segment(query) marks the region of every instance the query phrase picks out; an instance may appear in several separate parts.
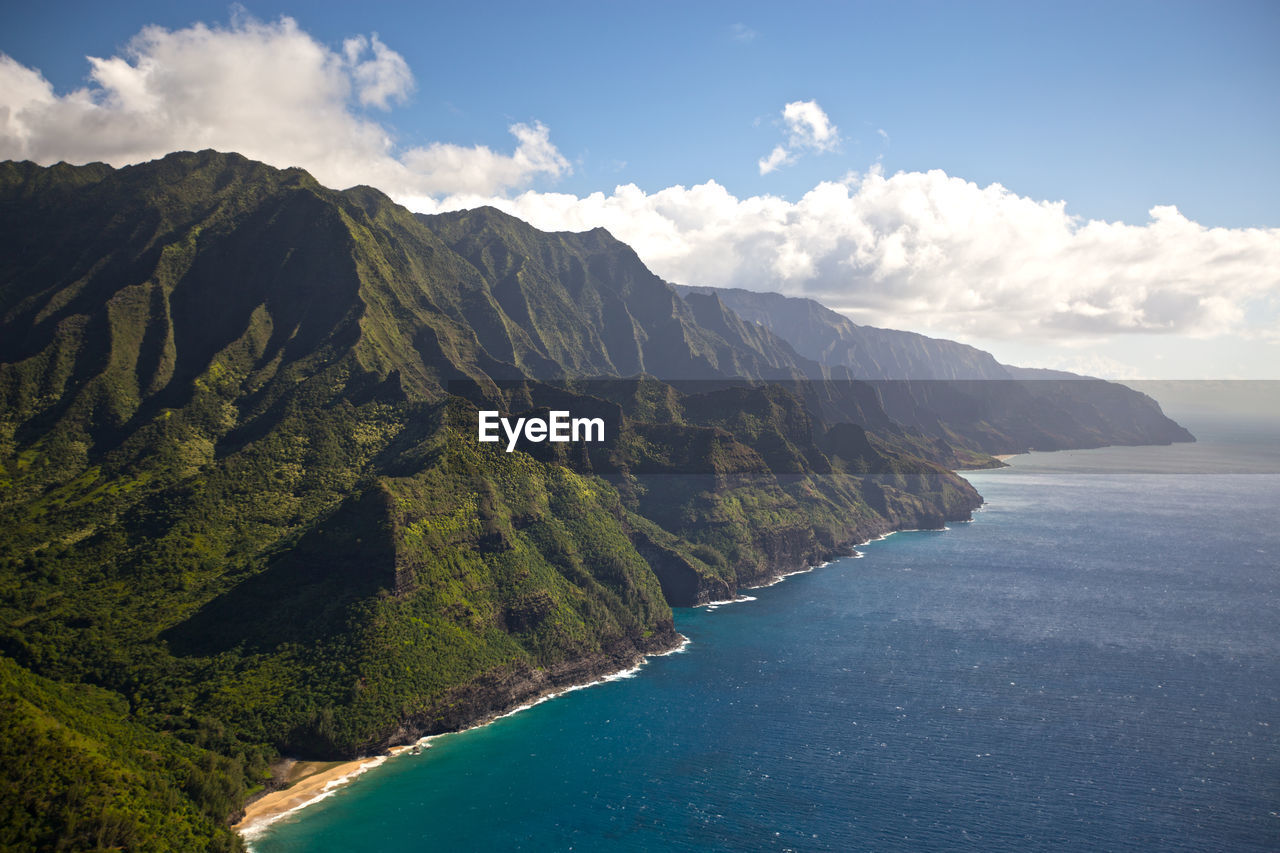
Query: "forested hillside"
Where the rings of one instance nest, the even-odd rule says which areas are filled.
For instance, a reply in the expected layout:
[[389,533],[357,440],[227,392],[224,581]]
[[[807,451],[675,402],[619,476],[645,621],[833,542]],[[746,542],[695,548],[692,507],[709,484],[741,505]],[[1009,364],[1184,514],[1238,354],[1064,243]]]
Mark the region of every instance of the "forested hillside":
[[[882,531],[968,517],[981,498],[941,463],[992,464],[987,448],[893,419],[880,392],[842,368],[807,358],[768,329],[742,319],[715,296],[683,298],[606,231],[551,235],[491,209],[417,217],[371,188],[330,191],[305,174],[206,150],[126,168],[0,163],[0,657],[5,845],[148,849],[234,848],[227,825],[281,753],[310,758],[354,757],[472,722],[557,687],[598,676],[677,643],[670,606],[700,603],[839,552]],[[477,408],[527,414],[559,409],[601,414],[608,439],[592,445],[525,445],[515,452],[476,440]]]

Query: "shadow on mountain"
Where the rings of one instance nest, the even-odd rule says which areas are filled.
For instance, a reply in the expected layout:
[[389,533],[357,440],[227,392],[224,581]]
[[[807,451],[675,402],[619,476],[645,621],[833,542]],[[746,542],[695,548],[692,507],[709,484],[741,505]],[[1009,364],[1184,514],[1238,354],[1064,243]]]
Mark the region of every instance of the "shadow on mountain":
[[335,514],[302,537],[297,545],[269,564],[265,570],[245,580],[203,606],[193,616],[161,634],[175,654],[186,656],[214,655],[240,647],[248,653],[272,652],[283,644],[310,642],[345,630],[355,604],[381,593],[396,589],[395,558],[387,523],[385,495],[380,492],[367,492],[343,504]]

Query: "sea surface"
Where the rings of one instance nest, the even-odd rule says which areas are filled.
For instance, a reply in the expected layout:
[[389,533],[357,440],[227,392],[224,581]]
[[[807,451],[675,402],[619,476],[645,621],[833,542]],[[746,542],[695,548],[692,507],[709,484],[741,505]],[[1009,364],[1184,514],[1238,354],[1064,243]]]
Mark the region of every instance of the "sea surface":
[[322,801],[274,825],[252,844],[256,851],[588,850],[1007,851],[1280,851],[1280,433],[1274,421],[1204,418],[1182,420],[1201,438],[1199,444],[1035,454],[1014,458],[1010,468],[966,474],[988,501],[973,521],[939,532],[901,533],[862,547],[862,558],[843,559],[749,594],[752,601],[676,612],[677,628],[692,641],[683,652],[651,660],[637,674],[562,696],[479,729],[435,739],[422,754],[395,757]]

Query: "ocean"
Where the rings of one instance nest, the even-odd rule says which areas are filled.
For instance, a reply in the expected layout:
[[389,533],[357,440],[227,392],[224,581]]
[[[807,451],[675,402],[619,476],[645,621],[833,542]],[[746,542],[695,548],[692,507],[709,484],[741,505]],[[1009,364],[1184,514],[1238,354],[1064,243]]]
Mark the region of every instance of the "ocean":
[[1280,435],[1273,420],[1233,421],[1206,415],[1183,420],[1201,438],[1199,444],[1035,454],[1014,458],[1010,468],[966,473],[988,502],[973,520],[943,531],[902,533],[861,547],[861,557],[841,559],[720,607],[677,610],[677,628],[692,641],[681,653],[652,659],[633,676],[572,692],[476,730],[436,738],[422,754],[396,756],[318,803],[271,826],[251,843],[255,851],[593,850],[1000,851],[1276,851],[1280,846]]

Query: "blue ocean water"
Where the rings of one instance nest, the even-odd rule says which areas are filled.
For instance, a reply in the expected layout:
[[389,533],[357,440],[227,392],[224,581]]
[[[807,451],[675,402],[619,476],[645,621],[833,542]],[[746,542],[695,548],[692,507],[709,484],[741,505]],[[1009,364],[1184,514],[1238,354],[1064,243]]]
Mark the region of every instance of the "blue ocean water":
[[693,641],[683,653],[654,659],[634,677],[576,691],[476,730],[438,738],[422,755],[393,758],[325,800],[271,827],[253,846],[256,851],[589,850],[855,850],[1272,851],[1280,849],[1280,435],[1273,425],[1190,424],[1200,444],[1018,456],[1011,468],[967,474],[989,502],[973,521],[942,532],[904,533],[864,546],[862,559],[844,559],[751,594],[754,600],[716,608],[677,611],[677,627]]

